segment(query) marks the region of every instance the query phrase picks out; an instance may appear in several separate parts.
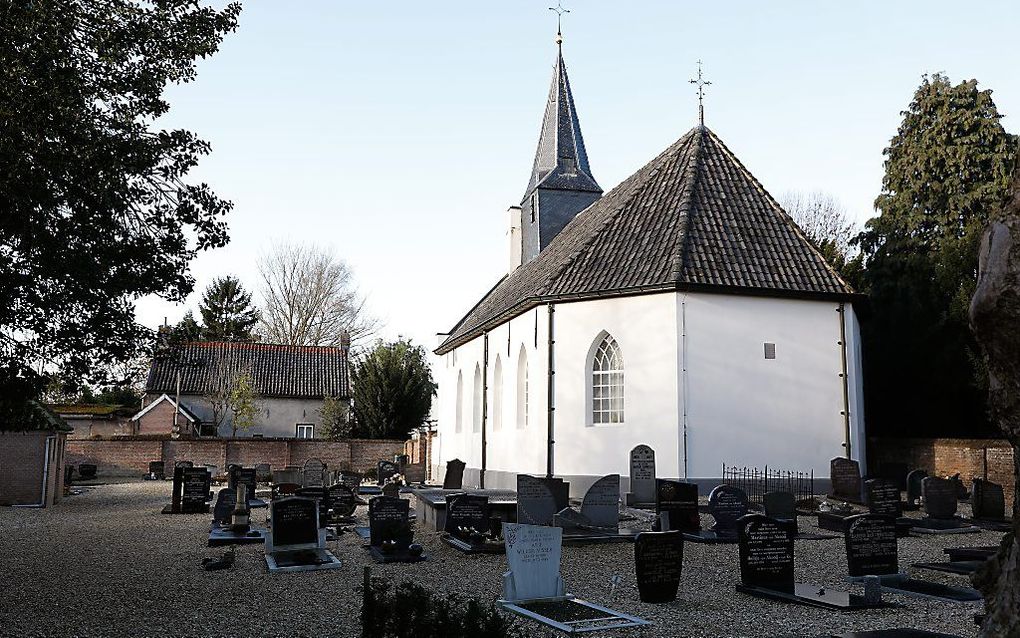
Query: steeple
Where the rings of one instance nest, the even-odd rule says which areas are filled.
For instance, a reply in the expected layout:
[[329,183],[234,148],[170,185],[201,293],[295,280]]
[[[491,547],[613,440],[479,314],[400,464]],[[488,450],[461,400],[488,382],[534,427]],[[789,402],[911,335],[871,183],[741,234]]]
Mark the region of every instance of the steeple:
[[556,40],[558,50],[531,176],[521,204],[521,221],[522,261],[526,263],[535,257],[574,216],[601,196],[602,190],[592,175],[562,52],[562,34],[558,31]]

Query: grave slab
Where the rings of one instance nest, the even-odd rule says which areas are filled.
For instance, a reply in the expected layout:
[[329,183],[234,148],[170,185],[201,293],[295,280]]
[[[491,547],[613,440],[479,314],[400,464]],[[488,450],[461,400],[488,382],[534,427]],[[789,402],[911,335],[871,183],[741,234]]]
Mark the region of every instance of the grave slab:
[[319,516],[320,508],[315,499],[302,497],[287,497],[272,501],[270,512],[271,528],[266,540],[265,555],[266,564],[270,572],[298,572],[337,569],[342,566],[340,560],[326,549],[326,529],[320,526]]

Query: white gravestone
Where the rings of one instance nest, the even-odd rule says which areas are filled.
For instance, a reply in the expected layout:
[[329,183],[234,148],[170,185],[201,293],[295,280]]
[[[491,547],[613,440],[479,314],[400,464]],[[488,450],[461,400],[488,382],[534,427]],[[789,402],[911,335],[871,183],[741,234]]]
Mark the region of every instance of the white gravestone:
[[518,603],[541,599],[556,599],[565,597],[565,587],[560,572],[562,533],[561,528],[518,524],[502,523],[509,569],[504,575],[504,598],[505,602]]
[[637,445],[630,453],[630,489],[627,500],[627,504],[654,503],[656,499],[655,486],[656,473],[655,468],[655,454],[653,449],[646,445]]

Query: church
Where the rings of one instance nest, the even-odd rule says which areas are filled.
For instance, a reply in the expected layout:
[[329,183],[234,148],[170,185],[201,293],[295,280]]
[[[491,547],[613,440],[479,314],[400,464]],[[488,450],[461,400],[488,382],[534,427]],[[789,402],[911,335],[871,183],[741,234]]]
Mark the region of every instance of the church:
[[571,496],[579,496],[600,476],[618,472],[626,490],[630,449],[644,443],[655,450],[657,475],[709,485],[720,482],[723,465],[815,472],[815,478],[828,478],[830,458],[847,455],[866,468],[859,323],[852,304],[861,299],[827,262],[783,209],[703,121],[606,194],[596,181],[587,154],[558,36],[558,52],[530,179],[521,203],[509,209],[509,262],[507,273],[441,339],[438,349],[438,429],[433,462],[439,477],[450,459],[465,461],[464,487],[515,488],[517,473],[561,477],[571,483]]

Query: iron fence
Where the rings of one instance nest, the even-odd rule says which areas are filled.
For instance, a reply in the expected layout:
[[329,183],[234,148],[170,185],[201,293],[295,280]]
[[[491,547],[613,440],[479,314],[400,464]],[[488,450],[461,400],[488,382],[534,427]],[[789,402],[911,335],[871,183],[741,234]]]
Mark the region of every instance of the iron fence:
[[763,470],[756,467],[746,467],[728,466],[724,463],[722,467],[722,474],[723,482],[741,489],[747,494],[749,502],[761,508],[764,502],[764,495],[768,492],[788,492],[794,494],[797,502],[808,499],[813,499],[815,495],[813,470],[807,472],[783,470],[778,470],[765,466]]

